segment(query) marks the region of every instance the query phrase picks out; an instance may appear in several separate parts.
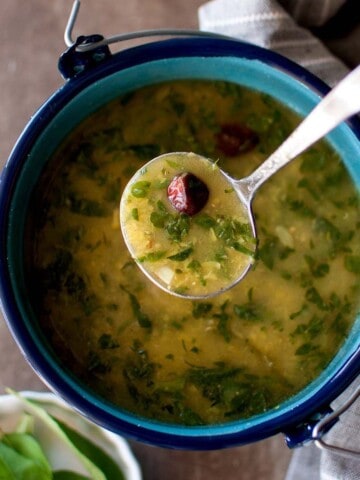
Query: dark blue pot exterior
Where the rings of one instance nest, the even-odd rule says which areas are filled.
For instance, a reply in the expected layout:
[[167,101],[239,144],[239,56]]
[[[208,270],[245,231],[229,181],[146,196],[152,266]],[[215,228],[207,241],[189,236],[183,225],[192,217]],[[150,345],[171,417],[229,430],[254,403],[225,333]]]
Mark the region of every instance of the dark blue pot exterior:
[[[178,58],[189,59],[196,57],[208,59],[220,57],[254,59],[289,75],[320,96],[330,90],[324,83],[299,66],[276,54],[252,45],[237,41],[207,38],[183,38],[151,43],[123,51],[111,56],[106,55],[103,61],[84,70],[66,82],[38,111],[27,126],[18,141],[2,173],[0,180],[0,290],[1,306],[8,325],[24,356],[43,380],[72,406],[90,419],[108,429],[137,440],[165,447],[189,449],[214,449],[250,443],[283,432],[287,434],[289,446],[297,446],[311,438],[313,423],[327,412],[329,404],[356,378],[360,370],[360,348],[358,344],[341,366],[331,373],[321,387],[312,391],[311,386],[307,394],[285,408],[244,421],[209,427],[186,427],[162,424],[137,417],[114,407],[80,385],[57,364],[49,347],[44,344],[39,348],[42,341],[40,333],[37,339],[24,318],[24,311],[20,306],[14,291],[12,266],[9,261],[9,219],[11,215],[12,201],[18,180],[29,154],[45,128],[64,108],[67,104],[86,88],[115,73],[153,61]],[[360,124],[356,118],[347,123],[354,135],[360,140]]]

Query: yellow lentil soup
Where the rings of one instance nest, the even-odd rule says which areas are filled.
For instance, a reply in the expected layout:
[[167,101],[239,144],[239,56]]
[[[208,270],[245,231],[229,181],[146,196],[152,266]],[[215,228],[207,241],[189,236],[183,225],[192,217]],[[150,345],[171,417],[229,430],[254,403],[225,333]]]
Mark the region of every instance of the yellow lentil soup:
[[[320,373],[334,356],[346,337],[358,309],[360,261],[359,197],[336,152],[322,141],[278,173],[258,192],[254,205],[259,237],[258,254],[254,268],[241,283],[211,300],[195,301],[174,297],[153,285],[136,266],[123,242],[119,224],[119,204],[122,191],[134,172],[156,155],[173,151],[192,151],[217,160],[221,168],[238,178],[249,174],[273,151],[298,123],[298,118],[271,98],[230,83],[205,81],[177,81],[147,87],[126,95],[99,110],[76,129],[57,152],[34,193],[31,211],[36,212],[29,220],[28,237],[29,282],[34,306],[44,333],[63,364],[94,391],[126,410],[164,421],[194,425],[223,422],[246,417],[271,409],[300,390]],[[226,225],[222,234],[231,238],[234,232],[231,225]]]

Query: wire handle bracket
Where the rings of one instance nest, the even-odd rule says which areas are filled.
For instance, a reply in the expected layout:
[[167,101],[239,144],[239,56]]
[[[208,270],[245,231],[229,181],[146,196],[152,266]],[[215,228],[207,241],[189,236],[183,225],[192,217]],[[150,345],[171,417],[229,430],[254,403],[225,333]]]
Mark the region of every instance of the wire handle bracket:
[[347,410],[348,410],[353,403],[360,397],[360,384],[352,394],[341,407],[331,413],[327,415],[318,422],[313,429],[312,437],[316,446],[321,449],[330,451],[334,453],[339,454],[348,458],[353,458],[360,459],[360,451],[356,451],[335,445],[332,445],[324,441],[322,437],[329,429],[329,425],[333,423]]

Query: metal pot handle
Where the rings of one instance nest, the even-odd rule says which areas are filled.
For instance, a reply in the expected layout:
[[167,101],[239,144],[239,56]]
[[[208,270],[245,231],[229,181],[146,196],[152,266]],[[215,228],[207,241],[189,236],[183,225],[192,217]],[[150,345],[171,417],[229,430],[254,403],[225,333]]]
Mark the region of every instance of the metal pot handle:
[[[156,36],[185,36],[210,37],[235,40],[229,36],[206,31],[183,29],[155,29],[153,30],[144,30],[121,34],[102,39],[98,41],[94,41],[87,43],[78,43],[76,46],[76,52],[88,52],[100,47],[106,47],[112,44],[124,41],[141,38]],[[80,7],[80,0],[74,0],[71,12],[65,29],[64,36],[65,43],[68,47],[72,47],[77,43],[72,37],[73,29],[77,18]]]
[[360,459],[360,451],[353,450],[344,448],[336,445],[332,445],[325,442],[322,437],[329,430],[329,426],[338,420],[341,415],[351,406],[360,395],[360,384],[352,394],[343,405],[336,410],[322,418],[314,427],[312,431],[312,437],[316,446],[321,449],[330,451],[341,455],[347,457],[353,458]]

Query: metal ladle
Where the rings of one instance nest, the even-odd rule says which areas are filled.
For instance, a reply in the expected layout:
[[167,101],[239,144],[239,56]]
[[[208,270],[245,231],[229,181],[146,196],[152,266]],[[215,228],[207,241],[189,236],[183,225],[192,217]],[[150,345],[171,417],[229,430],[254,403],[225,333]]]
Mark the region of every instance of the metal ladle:
[[[256,193],[260,186],[279,170],[346,119],[358,112],[360,108],[360,65],[349,74],[329,92],[272,155],[268,158],[250,175],[241,179],[234,179],[221,170],[222,175],[227,179],[229,186],[235,190],[242,206],[246,210],[249,224],[255,239],[257,234],[254,216],[252,210],[252,202]],[[223,292],[236,284],[244,278],[251,268],[253,260],[250,256],[249,261],[236,279],[231,279],[226,287],[216,291],[209,291],[200,295],[194,294],[189,290],[182,292],[174,291],[165,286],[140,263],[138,265],[148,277],[158,286],[169,293],[186,298],[197,299],[210,297]],[[130,243],[127,234],[127,224],[121,214],[120,222],[124,238],[128,248],[133,257],[136,257],[133,247]],[[157,161],[163,161],[164,155],[151,161],[142,168],[150,167]],[[138,178],[136,174],[126,187],[125,192],[129,191],[129,185]],[[122,198],[120,206],[120,214],[123,205],[126,200],[126,192]],[[188,153],[181,152],[175,154],[186,156]],[[203,160],[205,158],[198,156]]]

